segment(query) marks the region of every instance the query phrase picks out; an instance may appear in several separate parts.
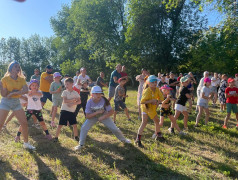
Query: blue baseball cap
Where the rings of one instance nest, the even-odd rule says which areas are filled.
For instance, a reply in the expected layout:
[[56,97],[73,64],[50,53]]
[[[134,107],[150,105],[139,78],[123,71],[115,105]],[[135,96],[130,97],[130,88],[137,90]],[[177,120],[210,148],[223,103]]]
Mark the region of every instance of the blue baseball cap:
[[150,75],[147,80],[149,82],[153,82],[158,81],[157,77],[154,75]]

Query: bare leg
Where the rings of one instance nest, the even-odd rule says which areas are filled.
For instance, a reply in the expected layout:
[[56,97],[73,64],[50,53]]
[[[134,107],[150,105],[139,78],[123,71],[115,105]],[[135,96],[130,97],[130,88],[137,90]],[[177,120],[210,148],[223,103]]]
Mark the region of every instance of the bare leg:
[[155,125],[155,129],[156,135],[158,132],[162,132],[160,130],[159,122],[159,119],[157,115],[153,118],[153,120]]
[[141,135],[142,135],[143,131],[146,126],[148,122],[147,119],[148,121],[148,115],[147,114],[143,114],[142,117],[142,121],[140,126],[138,130],[138,134]]
[[9,122],[10,122],[15,115],[13,111],[7,119],[5,123],[5,127],[8,123]]
[[128,119],[130,119],[129,113],[127,108],[125,108],[124,111]]
[[196,120],[195,126],[197,126],[201,117],[201,116],[203,112],[203,107],[202,106],[198,106],[198,109],[199,111],[197,115]]
[[173,115],[170,115],[169,118],[171,121],[171,122],[177,130],[179,133],[181,130],[176,122],[176,121]]
[[74,135],[75,137],[79,135],[78,134],[77,124],[75,124],[73,125],[73,129]]
[[224,125],[227,126],[228,121],[230,118],[231,113],[227,113],[227,114],[224,121]]
[[57,106],[52,106],[52,121],[54,122],[57,111]]
[[206,126],[207,125],[209,118],[210,115],[209,110],[210,109],[206,108],[204,110],[206,114],[205,121]]
[[22,129],[22,133],[24,140],[25,143],[29,142],[28,141],[28,126],[27,119],[25,113],[23,109],[19,109],[21,110],[14,111],[15,115],[18,120],[20,124]]
[[9,111],[1,109],[0,110],[0,132],[1,130],[8,115]]
[[[181,113],[180,111],[176,110],[175,113],[174,120],[176,121],[179,117]],[[171,128],[174,128],[174,125],[172,121],[171,124]]]
[[56,132],[55,138],[56,137],[57,139],[59,135],[62,127],[64,126],[62,125],[58,125]]
[[185,129],[189,127],[187,125],[188,119],[188,112],[187,111],[183,111],[182,113],[184,116],[184,127]]
[[116,122],[116,117],[117,111],[114,111],[114,120],[113,118],[114,122],[115,124]]

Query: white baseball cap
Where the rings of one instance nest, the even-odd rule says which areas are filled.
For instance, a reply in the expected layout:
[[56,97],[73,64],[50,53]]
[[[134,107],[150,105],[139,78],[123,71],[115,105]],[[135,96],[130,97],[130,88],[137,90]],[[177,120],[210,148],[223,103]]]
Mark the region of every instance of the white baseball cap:
[[102,94],[103,93],[101,87],[99,86],[93,86],[91,90],[91,94],[96,93],[98,93]]

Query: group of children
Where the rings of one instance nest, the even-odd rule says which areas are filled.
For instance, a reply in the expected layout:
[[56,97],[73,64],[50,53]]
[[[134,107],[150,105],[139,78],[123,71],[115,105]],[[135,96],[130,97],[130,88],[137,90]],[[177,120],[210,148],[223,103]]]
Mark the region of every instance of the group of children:
[[[120,108],[123,109],[129,121],[131,121],[127,108],[123,100],[126,96],[124,86],[128,79],[121,77],[118,81],[118,85],[115,90],[114,102],[115,104],[115,111],[113,111],[109,101],[105,98],[101,87],[95,85],[91,90],[91,97],[88,101],[89,92],[87,80],[75,84],[73,78],[66,78],[62,85],[60,73],[56,72],[52,75],[54,80],[51,84],[50,91],[52,98],[51,126],[56,128],[55,118],[58,107],[61,107],[59,121],[54,139],[57,142],[62,127],[69,125],[73,126],[74,140],[79,141],[79,145],[75,147],[76,151],[80,149],[84,146],[87,134],[91,127],[98,122],[102,123],[111,130],[119,140],[125,143],[130,143],[130,140],[126,139],[120,130],[116,127],[116,115]],[[147,124],[149,118],[153,120],[155,125],[155,131],[153,138],[162,142],[165,140],[161,131],[166,116],[172,121],[168,132],[175,134],[174,127],[179,133],[179,135],[186,135],[185,131],[188,131],[188,112],[186,106],[186,102],[192,97],[188,86],[190,82],[190,78],[186,76],[180,78],[180,84],[179,95],[176,100],[171,94],[172,88],[165,84],[157,88],[158,77],[151,75],[144,78],[145,82],[140,100],[142,121],[137,133],[136,144],[140,147],[144,147],[141,141],[143,131]],[[39,81],[35,79],[31,80],[28,87],[22,73],[19,63],[13,61],[9,66],[7,72],[1,81],[0,88],[2,97],[0,105],[0,131],[3,126],[9,111],[12,110],[14,115],[18,119],[20,126],[15,139],[16,143],[20,141],[20,135],[23,134],[24,140],[24,147],[28,149],[36,149],[28,143],[28,125],[27,121],[32,117],[37,120],[44,131],[47,139],[51,140],[52,137],[48,130],[43,118],[42,111],[42,105],[40,100],[42,93],[39,89]],[[204,110],[206,114],[205,124],[207,124],[209,117],[208,101],[211,97],[211,91],[210,89],[211,81],[208,77],[204,79],[204,85],[201,90],[197,103],[199,112],[196,119],[195,127],[199,127],[199,121]],[[227,123],[230,117],[231,111],[235,112],[238,121],[238,112],[237,108],[238,98],[238,88],[234,87],[235,80],[229,77],[228,82],[229,86],[225,91],[227,102],[227,114],[223,128],[227,128]],[[78,136],[77,122],[76,118],[81,107],[83,108],[84,113],[86,120],[81,128],[80,136]],[[182,112],[184,119],[184,131],[181,130],[176,121]],[[26,111],[24,112],[20,103],[20,99],[23,99],[26,106]],[[175,115],[172,111],[173,107],[171,102],[175,100]],[[160,119],[157,113],[158,106],[160,109]],[[109,118],[113,115],[114,119]]]

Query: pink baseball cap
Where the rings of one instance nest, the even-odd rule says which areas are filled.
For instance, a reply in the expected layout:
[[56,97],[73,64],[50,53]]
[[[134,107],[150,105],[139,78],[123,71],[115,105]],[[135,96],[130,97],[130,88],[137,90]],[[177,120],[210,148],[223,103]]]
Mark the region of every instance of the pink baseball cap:
[[207,77],[207,78],[204,79],[204,82],[207,83],[208,82],[209,83],[210,82],[211,84],[211,79]]
[[172,88],[165,84],[166,85],[164,85],[159,89],[163,89],[172,90]]
[[53,75],[54,78],[59,77],[61,77],[61,74],[59,72],[55,72]]

